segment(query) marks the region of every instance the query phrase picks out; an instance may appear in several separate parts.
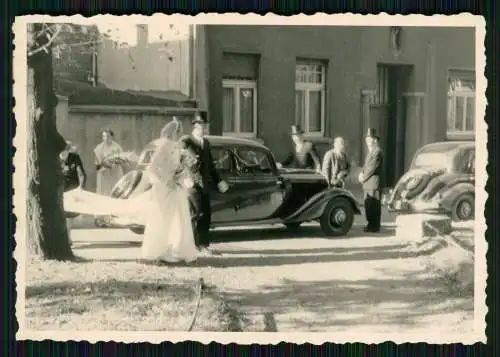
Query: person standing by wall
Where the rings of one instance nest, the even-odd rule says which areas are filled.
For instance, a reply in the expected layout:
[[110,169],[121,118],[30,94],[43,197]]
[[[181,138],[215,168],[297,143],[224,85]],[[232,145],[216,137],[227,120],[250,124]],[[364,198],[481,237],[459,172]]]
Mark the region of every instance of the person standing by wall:
[[364,193],[364,201],[367,224],[365,228],[365,232],[379,232],[381,227],[381,178],[383,159],[383,154],[382,150],[379,146],[379,138],[374,129],[368,129],[365,141],[368,151],[362,171],[359,175],[358,179],[362,186]]
[[96,170],[97,170],[97,186],[96,193],[108,196],[110,195],[113,187],[116,183],[124,174],[123,169],[119,163],[113,163],[110,159],[122,153],[123,151],[121,147],[114,139],[114,134],[112,130],[108,129],[101,130],[102,141],[94,150]]
[[343,137],[336,137],[333,142],[333,148],[326,152],[323,159],[322,169],[322,173],[325,177],[329,185],[335,187],[343,187],[345,183],[344,181],[349,174],[350,169],[350,165],[347,154],[345,151],[345,143]]

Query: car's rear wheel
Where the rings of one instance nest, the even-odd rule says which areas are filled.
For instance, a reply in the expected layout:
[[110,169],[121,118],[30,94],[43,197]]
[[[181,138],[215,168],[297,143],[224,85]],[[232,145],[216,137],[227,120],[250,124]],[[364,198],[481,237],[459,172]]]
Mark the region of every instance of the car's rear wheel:
[[451,215],[452,220],[457,221],[465,221],[469,220],[474,219],[475,213],[475,202],[473,194],[464,194],[459,197],[456,201],[454,205],[452,210]]
[[354,218],[354,210],[352,204],[346,199],[342,197],[335,197],[327,205],[320,219],[320,224],[323,231],[327,236],[342,236],[348,233],[352,226]]

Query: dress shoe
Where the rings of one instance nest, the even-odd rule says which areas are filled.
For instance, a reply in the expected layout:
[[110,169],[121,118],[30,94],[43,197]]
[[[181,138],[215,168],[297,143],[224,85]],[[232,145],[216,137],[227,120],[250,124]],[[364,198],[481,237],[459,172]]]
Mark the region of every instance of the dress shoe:
[[369,233],[378,233],[380,232],[380,228],[376,229],[376,228],[369,227],[365,227],[364,230],[364,232]]

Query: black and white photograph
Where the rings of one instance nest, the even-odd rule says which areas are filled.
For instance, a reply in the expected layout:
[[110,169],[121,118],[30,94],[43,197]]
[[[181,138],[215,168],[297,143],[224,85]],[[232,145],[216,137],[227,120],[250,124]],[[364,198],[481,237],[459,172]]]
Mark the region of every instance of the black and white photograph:
[[16,130],[14,165],[14,213],[17,218],[15,241],[18,339],[153,342],[187,340],[248,343],[396,342],[465,343],[485,342],[486,291],[485,188],[487,176],[484,19],[468,14],[450,16],[332,15],[267,16],[228,14],[206,14],[194,16],[156,14],[152,16],[22,16],[15,19],[14,83]]

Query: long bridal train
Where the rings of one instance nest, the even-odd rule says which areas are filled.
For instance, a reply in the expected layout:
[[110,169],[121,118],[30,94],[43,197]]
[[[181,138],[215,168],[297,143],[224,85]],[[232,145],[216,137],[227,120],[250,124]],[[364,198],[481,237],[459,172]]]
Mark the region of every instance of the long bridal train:
[[78,189],[65,192],[64,197],[64,207],[66,212],[78,213],[96,216],[113,216],[113,222],[119,224],[142,224],[146,227],[141,250],[142,258],[150,260],[159,260],[169,262],[191,262],[197,259],[198,255],[194,240],[187,196],[185,189],[179,187],[170,191],[166,186],[156,185],[150,190],[136,197],[125,200],[113,198]]
[[64,210],[67,212],[97,216],[116,216],[118,221],[122,218],[128,220],[134,218],[134,223],[143,223],[145,219],[144,215],[151,202],[151,190],[132,198],[126,200],[109,197],[87,191],[80,188],[64,192]]

